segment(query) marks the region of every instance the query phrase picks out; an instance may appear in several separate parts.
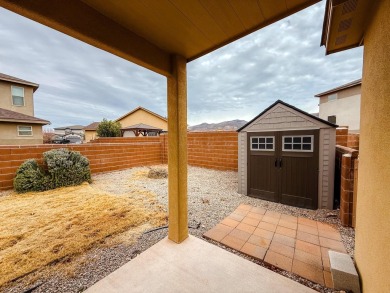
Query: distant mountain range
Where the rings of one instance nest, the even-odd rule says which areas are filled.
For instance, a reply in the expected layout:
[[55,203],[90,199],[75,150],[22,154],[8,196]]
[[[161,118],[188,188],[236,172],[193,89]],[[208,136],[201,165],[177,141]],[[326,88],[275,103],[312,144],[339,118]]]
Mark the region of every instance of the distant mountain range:
[[243,120],[235,119],[237,120],[226,121],[218,123],[204,123],[197,125],[187,127],[189,131],[194,132],[216,131],[234,131],[238,129],[247,123],[247,121]]

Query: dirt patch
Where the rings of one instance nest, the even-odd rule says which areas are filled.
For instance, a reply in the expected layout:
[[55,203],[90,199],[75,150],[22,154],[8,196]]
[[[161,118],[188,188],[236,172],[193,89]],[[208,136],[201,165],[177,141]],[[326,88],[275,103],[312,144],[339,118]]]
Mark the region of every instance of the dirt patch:
[[[94,188],[87,183],[76,187],[69,187],[43,192],[32,192],[21,195],[15,194],[8,195],[0,198],[0,221],[1,225],[0,236],[0,266],[2,272],[0,276],[0,285],[20,277],[44,266],[62,259],[67,256],[82,253],[88,249],[94,244],[112,235],[127,231],[127,235],[139,235],[145,230],[166,224],[166,214],[158,204],[150,191],[134,196],[135,192],[119,195],[113,195]],[[122,239],[113,237],[111,241],[122,242],[124,236],[117,236]],[[136,239],[136,237],[128,237],[127,239]]]

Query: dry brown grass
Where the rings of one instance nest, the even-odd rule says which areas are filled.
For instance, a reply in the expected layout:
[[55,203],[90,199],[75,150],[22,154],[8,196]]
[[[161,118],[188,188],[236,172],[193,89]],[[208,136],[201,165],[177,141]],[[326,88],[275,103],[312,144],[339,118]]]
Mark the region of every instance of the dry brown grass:
[[0,197],[0,266],[1,270],[0,279],[0,285],[31,272],[66,256],[82,253],[96,243],[111,235],[126,231],[126,233],[139,233],[148,228],[166,224],[166,215],[162,208],[156,203],[152,195],[142,194],[111,195],[100,190],[92,188],[88,183],[80,186],[62,188],[55,190],[22,194],[16,194]]

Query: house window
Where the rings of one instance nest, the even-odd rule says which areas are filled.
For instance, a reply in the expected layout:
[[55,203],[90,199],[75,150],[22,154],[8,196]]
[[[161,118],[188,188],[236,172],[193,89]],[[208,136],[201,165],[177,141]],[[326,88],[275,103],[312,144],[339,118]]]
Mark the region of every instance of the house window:
[[18,126],[18,136],[31,136],[33,135],[32,130],[32,126]]
[[283,151],[302,152],[313,152],[313,136],[311,135],[309,136],[283,136]]
[[15,106],[23,106],[25,105],[24,96],[24,88],[22,87],[12,86],[12,104]]
[[336,115],[330,115],[332,116],[328,116],[328,122],[330,122],[334,124],[336,124]]
[[332,101],[337,100],[337,93],[332,94],[328,95],[328,101]]
[[256,151],[274,151],[274,136],[258,136],[254,137],[251,137],[251,150]]

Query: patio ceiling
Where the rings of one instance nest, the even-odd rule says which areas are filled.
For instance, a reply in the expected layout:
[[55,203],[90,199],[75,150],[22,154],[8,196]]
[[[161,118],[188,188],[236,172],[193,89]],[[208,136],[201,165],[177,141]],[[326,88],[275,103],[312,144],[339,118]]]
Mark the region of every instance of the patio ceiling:
[[14,1],[10,0],[0,0],[0,6],[57,30],[101,49],[105,50],[130,61],[164,75],[168,76],[172,73],[170,55],[179,55],[184,57],[187,61],[191,61],[244,36],[320,1],[321,0],[223,0],[134,0],[130,1],[116,0],[73,0],[69,1],[25,0]]

